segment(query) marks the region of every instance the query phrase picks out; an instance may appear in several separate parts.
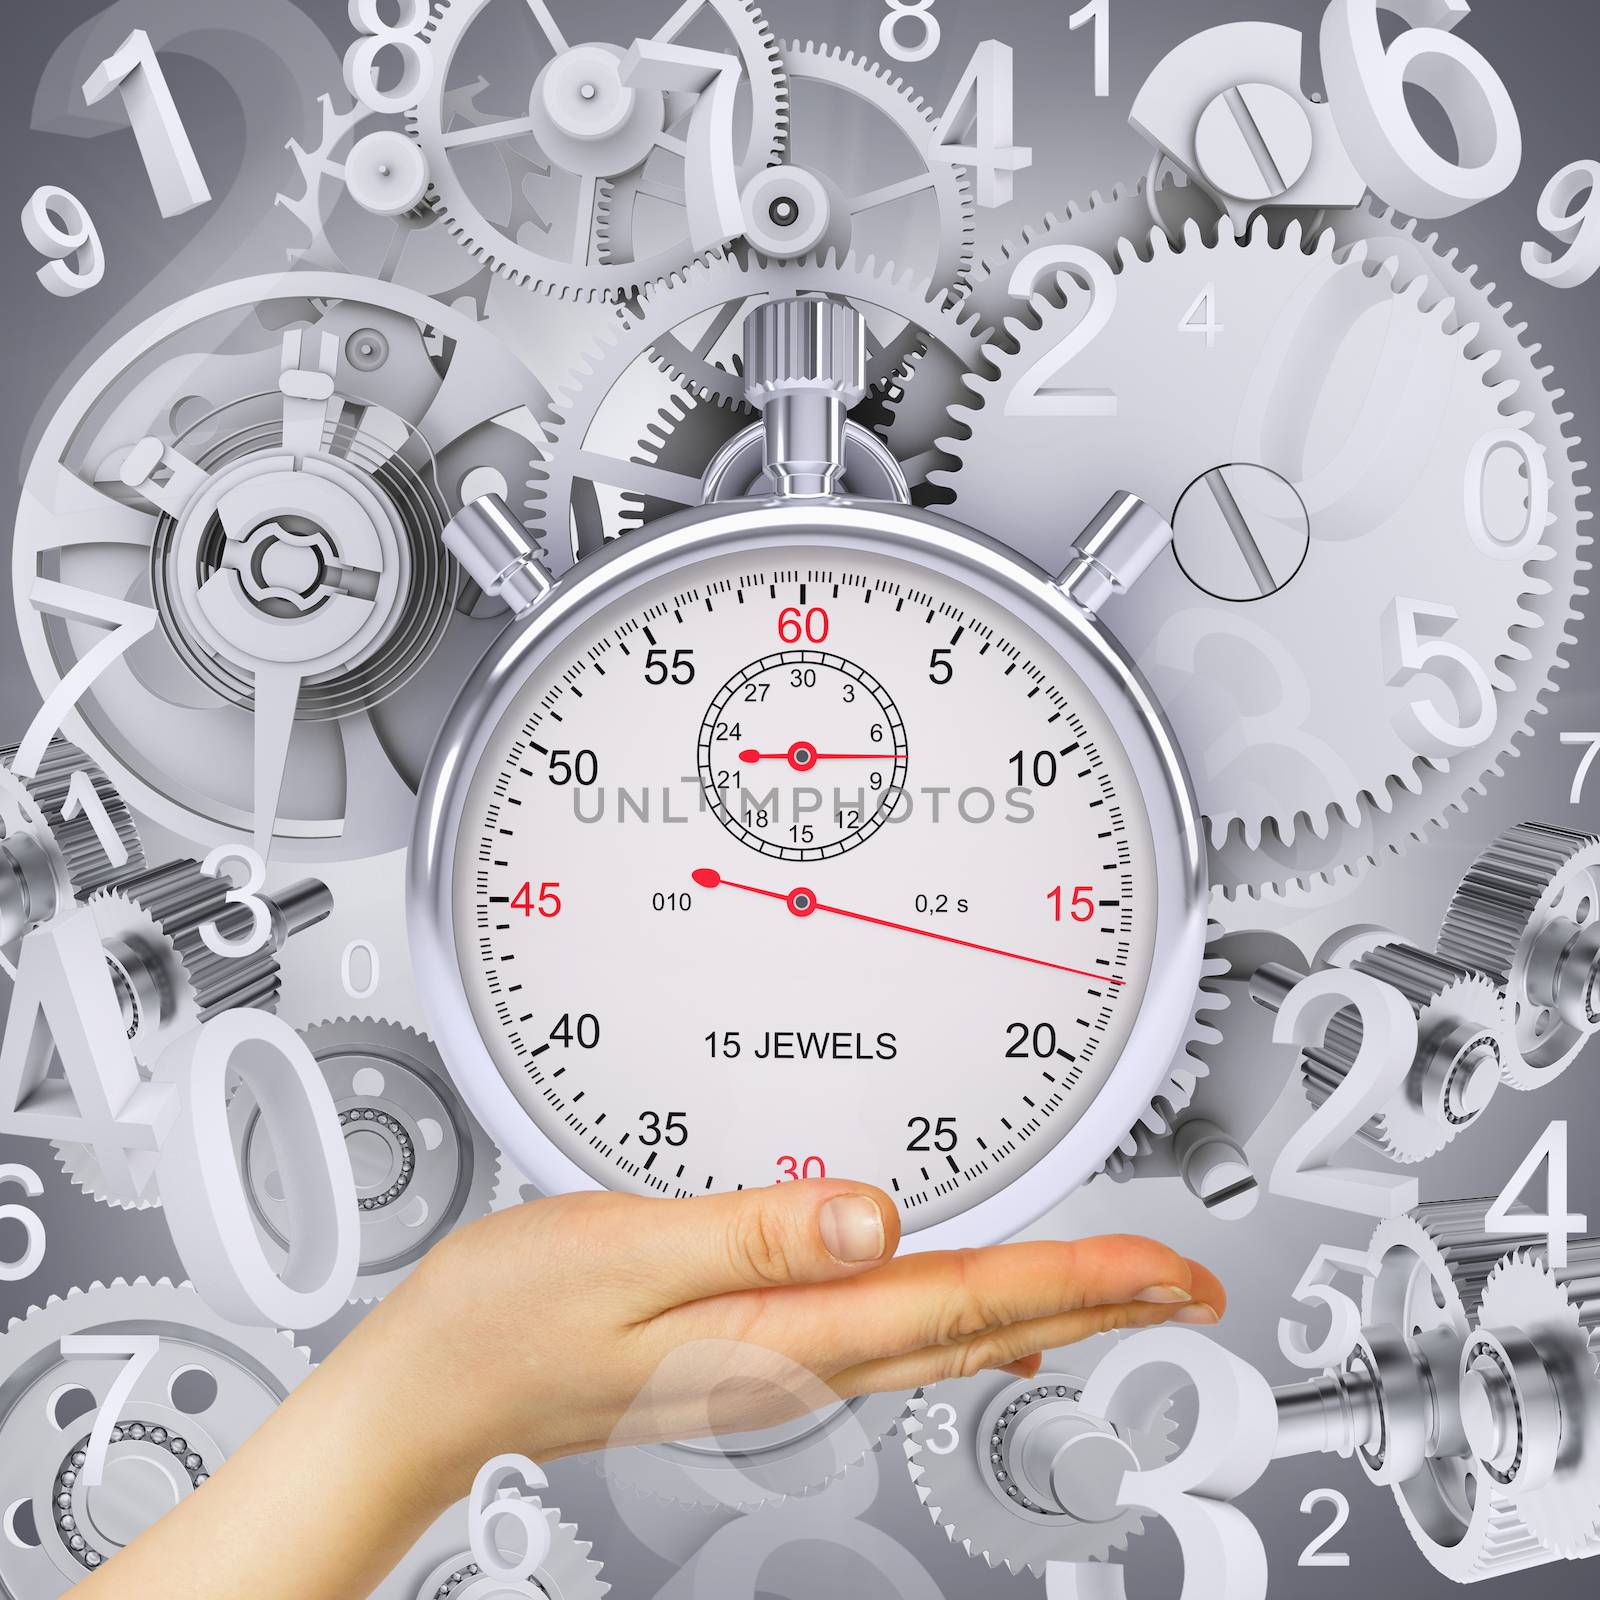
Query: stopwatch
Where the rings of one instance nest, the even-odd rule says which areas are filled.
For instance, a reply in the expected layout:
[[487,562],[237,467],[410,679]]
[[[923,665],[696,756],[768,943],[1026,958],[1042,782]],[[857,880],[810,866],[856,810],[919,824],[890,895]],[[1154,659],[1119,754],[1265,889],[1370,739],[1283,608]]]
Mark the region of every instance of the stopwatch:
[[1192,1019],[1204,942],[1204,856],[1195,806],[1179,755],[1149,689],[1093,616],[1171,537],[1161,520],[1130,496],[1112,502],[1054,578],[979,533],[902,503],[841,494],[858,479],[892,486],[895,470],[845,416],[862,389],[862,323],[849,305],[807,296],[762,303],[746,322],[746,383],[764,418],[707,474],[724,492],[755,474],[754,493],[655,522],[551,583],[504,504],[488,499],[463,508],[445,537],[469,574],[516,613],[447,718],[424,780],[409,870],[409,921],[416,968],[439,1045],[471,1106],[530,1181],[547,1193],[599,1187],[674,1197],[824,1176],[869,1180],[894,1196],[913,1247],[985,1243],[1014,1233],[1100,1169],[1161,1094]]

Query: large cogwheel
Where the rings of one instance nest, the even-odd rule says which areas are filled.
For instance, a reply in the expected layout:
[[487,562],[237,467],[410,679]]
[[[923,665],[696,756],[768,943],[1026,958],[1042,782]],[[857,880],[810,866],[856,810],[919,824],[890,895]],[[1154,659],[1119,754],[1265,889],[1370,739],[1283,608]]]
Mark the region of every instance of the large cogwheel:
[[[744,314],[765,299],[819,291],[851,300],[874,331],[868,375],[881,386],[896,373],[896,349],[910,342],[943,352],[960,372],[982,361],[988,332],[947,293],[893,267],[829,256],[772,263],[743,250],[698,261],[619,313],[608,338],[575,373],[569,397],[559,403],[529,485],[528,520],[538,529],[546,561],[556,571],[661,512],[701,504],[701,474],[715,451],[756,416],[745,404],[734,351]],[[912,385],[931,379],[919,370]],[[877,403],[869,394],[863,415]]]
[[[230,1325],[211,1311],[192,1289],[165,1282],[118,1281],[52,1299],[13,1322],[0,1338],[0,1594],[16,1600],[54,1600],[101,1566],[213,1475],[311,1370],[310,1360],[285,1333]],[[98,1479],[85,1471],[94,1419],[129,1366],[126,1355],[65,1354],[61,1342],[82,1335],[125,1339],[153,1335],[158,1342],[153,1359],[136,1370],[131,1391],[123,1397]]]
[[[503,620],[463,578],[441,545],[441,529],[466,498],[520,482],[549,397],[539,381],[477,321],[422,294],[377,280],[310,271],[221,285],[173,305],[128,334],[89,369],[48,424],[25,477],[14,540],[13,583],[22,648],[43,694],[84,678],[67,729],[140,815],[205,846],[247,840],[282,859],[354,860],[407,842],[415,793],[440,715]],[[85,664],[111,624],[127,647],[94,670]]]
[[[377,1018],[340,1018],[304,1030],[304,1038],[330,1089],[355,1179],[360,1225],[360,1257],[352,1300],[375,1301],[402,1281],[437,1241],[489,1211],[498,1179],[498,1151],[457,1095],[433,1041],[409,1028]],[[290,1246],[291,1217],[276,1151],[254,1094],[242,1083],[229,1101],[229,1125],[252,1216],[267,1253],[281,1258]]]
[[933,476],[954,494],[954,514],[1058,571],[1074,534],[1115,489],[1134,490],[1175,522],[1175,544],[1130,594],[1107,607],[1106,619],[1150,678],[1176,729],[1209,824],[1213,883],[1228,894],[1355,869],[1433,821],[1490,772],[1522,721],[1518,690],[1528,673],[1547,675],[1526,642],[1571,607],[1544,575],[1577,528],[1557,526],[1543,490],[1546,456],[1519,406],[1519,386],[1427,286],[1360,241],[1340,252],[1330,234],[1303,248],[1298,224],[1278,239],[1261,223],[1244,240],[1189,225],[1178,248],[1155,232],[1150,260],[1124,247],[1118,272],[1088,254],[1072,265],[1060,305],[1041,295],[993,354],[997,375],[972,379],[975,404],[953,409],[959,469]]
[[1452,775],[1432,775],[1420,793],[1396,793],[1385,837],[1421,839],[1434,824],[1460,812],[1532,735],[1535,719],[1544,713],[1560,672],[1566,668],[1588,592],[1590,496],[1581,444],[1554,370],[1511,303],[1471,265],[1418,224],[1373,199],[1366,206],[1334,214],[1330,227],[1342,251],[1362,245],[1369,261],[1396,262],[1396,282],[1423,285],[1424,304],[1441,307],[1450,328],[1464,330],[1473,356],[1494,355],[1496,383],[1516,383],[1510,422],[1537,446],[1531,464],[1536,476],[1536,502],[1547,503],[1547,532],[1533,558],[1537,580],[1550,588],[1532,607],[1539,626],[1517,628],[1514,642],[1527,659],[1515,668],[1511,686],[1499,690],[1495,742],[1505,745],[1485,773],[1477,760],[1463,762]]
[[[894,72],[835,47],[814,43],[785,43],[781,55],[790,98],[786,160],[754,174],[744,187],[745,237],[752,248],[773,259],[796,259],[826,251],[894,261],[940,287],[953,287],[971,267],[976,212],[966,169],[934,154],[938,122],[933,112]],[[672,235],[682,238],[681,219],[641,173],[614,181],[603,195],[598,231],[602,258],[634,259],[651,254],[649,222],[664,210]]]
[[[643,256],[623,247],[610,231],[608,184],[633,174],[654,193],[683,197],[693,150],[686,143],[696,95],[623,84],[620,67],[633,36],[624,26],[619,39],[579,39],[562,28],[595,25],[574,2],[530,8],[507,0],[443,0],[425,27],[433,64],[428,90],[410,116],[410,130],[426,158],[430,202],[459,243],[498,275],[566,297],[625,299],[694,255],[686,205],[680,208],[680,226]],[[662,43],[735,52],[742,70],[742,144],[731,153],[741,181],[780,158],[787,128],[787,92],[777,40],[751,0],[692,0],[670,12],[654,37]],[[497,147],[513,143],[533,168],[519,183],[509,183]],[[466,80],[477,90],[470,118],[452,100]]]

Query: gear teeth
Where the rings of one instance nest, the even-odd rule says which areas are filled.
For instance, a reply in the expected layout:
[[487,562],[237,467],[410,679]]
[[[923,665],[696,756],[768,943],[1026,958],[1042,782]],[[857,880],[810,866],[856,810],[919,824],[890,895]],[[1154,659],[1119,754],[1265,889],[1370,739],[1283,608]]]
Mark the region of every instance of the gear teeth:
[[1234,1002],[1220,983],[1230,972],[1230,962],[1215,951],[1215,941],[1223,935],[1220,926],[1212,922],[1208,928],[1208,948],[1202,964],[1198,990],[1185,1037],[1173,1060],[1162,1089],[1108,1157],[1101,1171],[1114,1182],[1125,1182],[1136,1175],[1139,1162],[1149,1158],[1158,1142],[1171,1136],[1183,1112],[1193,1099],[1197,1082],[1208,1075],[1211,1067],[1203,1052],[1221,1044],[1225,1036],[1219,1021]]
[[[108,776],[85,754],[59,735],[50,741],[32,778],[21,777],[12,769],[19,745],[0,747],[0,764],[4,781],[20,789],[48,830],[74,896],[85,897],[126,873],[137,871],[145,865],[144,851],[133,816]],[[80,772],[93,789],[102,810],[127,859],[120,865],[111,864],[90,816],[82,808],[69,820],[64,812]]]
[[[1420,1046],[1424,1049],[1436,1028],[1461,1021],[1481,1028],[1488,1038],[1498,1032],[1499,995],[1494,985],[1481,973],[1403,943],[1395,942],[1380,946],[1350,963],[1351,970],[1375,978],[1404,996],[1418,1021]],[[1412,1165],[1438,1153],[1454,1136],[1452,1128],[1432,1117],[1409,1083],[1356,1132],[1362,1142],[1393,1160]],[[1311,1106],[1320,1108],[1346,1079],[1361,1050],[1364,1033],[1357,1009],[1349,1006],[1334,1017],[1320,1046],[1306,1049],[1301,1057],[1301,1076]]]
[[[1549,528],[1561,532],[1530,552],[1523,575],[1524,591],[1507,605],[1506,642],[1495,650],[1491,676],[1502,688],[1503,715],[1488,748],[1471,764],[1418,757],[1379,781],[1369,781],[1318,806],[1297,806],[1268,834],[1258,821],[1207,808],[1216,891],[1225,900],[1321,896],[1452,822],[1520,750],[1569,656],[1587,570],[1584,489],[1573,482],[1577,456],[1545,374],[1514,330],[1506,308],[1489,299],[1470,274],[1371,211],[1340,215],[1331,228],[1306,229],[1297,217],[1281,228],[1262,215],[1240,241],[1222,218],[1214,229],[1186,226],[1177,239],[1154,233],[1147,266],[1157,269],[1190,252],[1213,254],[1272,245],[1376,278],[1453,343],[1483,382],[1488,403],[1503,416],[1532,415],[1528,430],[1544,452],[1554,482]],[[959,466],[1007,371],[1006,365],[1039,309],[1031,305],[1029,319],[997,336],[988,352],[999,374],[973,383],[974,394],[950,407],[951,429],[938,440],[945,458],[930,473],[930,482],[958,517],[965,483]],[[1270,837],[1284,848],[1282,856],[1260,848]]]
[[1534,1489],[1507,1492],[1530,1527],[1558,1558],[1570,1561],[1600,1553],[1600,1463],[1593,1431],[1600,1418],[1600,1238],[1569,1239],[1567,1264],[1559,1269],[1549,1265],[1548,1246],[1520,1250],[1497,1265],[1484,1296],[1480,1326],[1490,1333],[1511,1325],[1533,1339],[1560,1392],[1563,1440],[1552,1479]]
[[1484,851],[1467,874],[1447,911],[1438,947],[1451,959],[1504,980],[1509,978],[1528,927],[1538,916],[1550,890],[1575,862],[1600,855],[1600,837],[1532,822],[1514,825]]
[[[459,246],[495,277],[573,304],[628,303],[668,271],[672,263],[667,251],[648,261],[608,262],[598,247],[599,233],[591,227],[590,255],[597,258],[582,265],[530,251],[483,215],[452,174],[448,194],[439,186],[440,167],[449,168],[442,152],[429,148],[442,138],[448,117],[441,86],[436,100],[425,109],[420,105],[406,112],[406,131],[421,144],[429,161],[430,179],[426,203]],[[711,0],[746,68],[746,82],[757,88],[757,114],[771,125],[762,146],[749,151],[747,158],[753,165],[771,165],[780,159],[788,144],[789,96],[775,36],[754,0]],[[420,30],[432,47],[438,84],[447,78],[455,47],[484,8],[484,0],[462,0],[455,4],[438,4]],[[596,186],[596,210],[609,212],[617,180],[608,178]],[[742,46],[748,43],[751,57],[765,58],[767,74],[758,78]],[[588,271],[600,281],[583,282],[570,275]],[[612,239],[609,219],[604,238]]]
[[220,956],[207,947],[200,930],[225,915],[230,884],[224,878],[203,872],[195,860],[181,859],[165,865],[122,877],[113,887],[96,892],[91,901],[98,904],[115,900],[141,910],[155,924],[177,958],[189,987],[197,1021],[204,1022],[223,1010],[245,1006],[274,1010],[279,990],[279,967],[270,939],[249,956]]
[[[1043,1389],[1076,1402],[1081,1397],[1082,1380],[1066,1373],[1042,1373],[1033,1380],[1015,1380],[1004,1374],[986,1373],[960,1383],[951,1398],[959,1421],[957,1446],[948,1452],[925,1449],[928,1409],[939,1390],[919,1395],[907,1411],[903,1449],[914,1490],[934,1523],[969,1556],[1019,1577],[1028,1572],[1042,1580],[1050,1560],[1103,1561],[1124,1550],[1145,1525],[1144,1513],[1134,1509],[1120,1515],[1109,1524],[1088,1525],[1006,1505],[979,1476],[986,1470],[972,1435],[1008,1390],[1049,1400]],[[1145,1469],[1170,1457],[1176,1424],[1169,1414],[1160,1426],[1131,1436],[1130,1441]]]
[[[1391,1221],[1380,1223],[1372,1238],[1369,1257],[1377,1262],[1395,1245],[1406,1247],[1430,1265],[1436,1280],[1449,1279],[1466,1325],[1476,1324],[1487,1284],[1500,1262],[1531,1236],[1490,1235],[1486,1216],[1496,1200],[1488,1196],[1424,1202]],[[1363,1303],[1363,1321],[1374,1320],[1371,1283]]]
[[1514,825],[1493,842],[1469,869],[1446,914],[1438,946],[1449,958],[1487,973],[1502,986],[1511,1049],[1506,1078],[1514,1087],[1533,1090],[1551,1081],[1575,1061],[1595,1029],[1573,1023],[1529,996],[1530,967],[1539,961],[1536,942],[1556,917],[1594,919],[1596,887],[1600,885],[1600,837],[1532,822]]

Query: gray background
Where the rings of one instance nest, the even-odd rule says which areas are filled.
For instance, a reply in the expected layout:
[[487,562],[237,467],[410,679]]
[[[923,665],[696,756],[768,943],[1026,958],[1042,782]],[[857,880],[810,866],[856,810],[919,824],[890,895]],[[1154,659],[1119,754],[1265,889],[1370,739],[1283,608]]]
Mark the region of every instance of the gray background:
[[[7,149],[0,213],[14,217],[38,183],[64,184],[90,207],[110,258],[104,283],[76,300],[53,300],[33,279],[38,262],[13,225],[0,242],[0,294],[11,309],[6,393],[0,401],[0,462],[20,474],[33,438],[71,378],[116,334],[157,308],[205,284],[279,267],[296,232],[272,196],[296,181],[285,140],[314,141],[318,93],[339,90],[339,59],[351,32],[341,0],[123,0],[105,9],[77,0],[12,9],[0,80]],[[1133,94],[1157,59],[1203,26],[1257,16],[1317,31],[1318,0],[1112,0],[1112,96],[1093,100],[1089,34],[1067,32],[1068,0],[935,0],[945,40],[933,59],[897,69],[941,107],[976,42],[997,35],[1016,47],[1018,138],[1036,151],[1009,208],[980,214],[982,251],[1045,211],[1143,172],[1149,152],[1124,121]],[[1580,434],[1600,424],[1594,369],[1600,282],[1566,293],[1532,283],[1518,266],[1542,186],[1560,165],[1599,153],[1592,77],[1600,14],[1571,0],[1483,0],[1461,31],[1496,64],[1522,113],[1525,153],[1521,179],[1502,197],[1441,229],[1514,298],[1567,388]],[[1295,1376],[1277,1353],[1274,1330],[1302,1268],[1319,1241],[1362,1244],[1369,1229],[1343,1214],[1267,1199],[1248,1222],[1230,1227],[1207,1218],[1169,1182],[1086,1190],[1029,1232],[1047,1237],[1108,1228],[1153,1232],[1215,1266],[1233,1297],[1221,1337],[1279,1383]],[[1600,728],[1600,645],[1586,628],[1561,692],[1528,752],[1466,817],[1425,847],[1384,866],[1296,931],[1309,941],[1342,921],[1381,920],[1428,944],[1459,873],[1496,830],[1521,818],[1595,827],[1600,775],[1581,816],[1566,801],[1577,751],[1560,747],[1559,732]],[[1389,1499],[1347,1462],[1311,1459],[1278,1466],[1240,1502],[1265,1536],[1277,1595],[1444,1594],[1453,1591],[1417,1555]],[[86,71],[137,25],[150,30],[208,176],[215,203],[174,221],[160,220],[132,139],[116,116],[83,112],[75,92]],[[0,1321],[70,1286],[119,1275],[174,1273],[177,1265],[158,1213],[134,1217],[92,1205],[66,1182],[43,1147],[0,1137],[0,1161],[27,1160],[45,1176],[49,1256],[27,1284],[0,1286]],[[1600,1220],[1600,1175],[1585,1156],[1600,1119],[1588,1074],[1600,1060],[1595,1051],[1540,1096],[1501,1094],[1490,1123],[1424,1169],[1425,1199],[1497,1190],[1551,1117],[1568,1118],[1573,1135],[1572,1206]],[[725,1518],[616,1501],[588,1462],[566,1462],[550,1472],[563,1511],[583,1527],[620,1595],[653,1594]],[[989,1571],[948,1544],[917,1505],[893,1442],[849,1486],[784,1526],[823,1529],[856,1510],[914,1554],[947,1597],[1041,1593],[1039,1584]],[[763,9],[781,36],[828,40],[879,60],[877,0],[773,0]],[[891,1595],[898,1589],[825,1540],[791,1550],[771,1594]],[[1348,1570],[1296,1571],[1296,1557],[1327,1517],[1299,1514],[1302,1495],[1326,1484],[1349,1495],[1353,1518],[1334,1546],[1351,1554]],[[0,736],[17,738],[36,704],[8,608],[0,628]],[[1593,1593],[1595,1572],[1580,1565],[1554,1565],[1499,1582],[1497,1592],[1554,1597]],[[1177,1593],[1169,1539],[1161,1529],[1144,1538],[1128,1586],[1137,1595]],[[654,24],[666,8],[643,0],[589,0],[609,37]],[[340,1331],[336,1326],[314,1336],[320,1350]],[[14,1252],[14,1239],[0,1231],[0,1255]]]

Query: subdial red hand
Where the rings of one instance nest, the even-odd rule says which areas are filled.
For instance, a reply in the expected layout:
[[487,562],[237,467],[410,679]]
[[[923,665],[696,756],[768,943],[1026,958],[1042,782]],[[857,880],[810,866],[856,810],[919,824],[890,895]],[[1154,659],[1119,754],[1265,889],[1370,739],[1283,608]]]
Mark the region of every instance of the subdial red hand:
[[820,752],[808,741],[797,741],[784,752],[760,752],[752,748],[742,750],[737,754],[740,761],[749,764],[771,760],[787,762],[795,771],[809,771],[818,761],[844,760],[905,761],[905,754],[888,751],[849,753],[833,752]]
[[935,931],[873,916],[820,902],[813,890],[802,886],[785,893],[724,878],[716,869],[703,867],[692,871],[693,882],[705,889],[728,887],[783,902],[794,916],[807,917],[820,912],[985,953],[1040,966],[1114,986],[1122,986],[1126,980],[1109,974],[1095,973],[1017,952],[962,939]]

